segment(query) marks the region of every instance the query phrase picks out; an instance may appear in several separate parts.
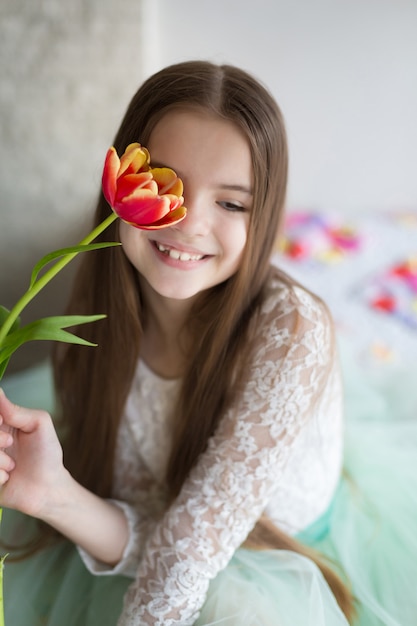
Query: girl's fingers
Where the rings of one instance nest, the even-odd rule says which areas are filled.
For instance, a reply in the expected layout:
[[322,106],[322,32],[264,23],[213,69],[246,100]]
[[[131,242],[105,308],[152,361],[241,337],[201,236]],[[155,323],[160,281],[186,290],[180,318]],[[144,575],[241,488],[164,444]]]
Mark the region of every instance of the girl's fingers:
[[4,452],[5,451],[0,450],[0,486],[4,485],[8,481],[10,477],[10,472],[15,468],[15,463],[13,459]]
[[9,473],[4,470],[0,469],[0,486],[4,485],[9,479]]
[[15,467],[15,463],[13,459],[6,453],[4,451],[0,450],[0,471],[7,472],[7,473],[12,471]]
[[24,408],[14,404],[7,398],[3,390],[0,388],[0,415],[2,416],[3,424],[16,428],[28,433],[34,431],[39,424],[40,419],[44,412],[36,410]]
[[13,439],[12,435],[8,432],[0,429],[0,449],[6,448],[10,447],[13,443]]

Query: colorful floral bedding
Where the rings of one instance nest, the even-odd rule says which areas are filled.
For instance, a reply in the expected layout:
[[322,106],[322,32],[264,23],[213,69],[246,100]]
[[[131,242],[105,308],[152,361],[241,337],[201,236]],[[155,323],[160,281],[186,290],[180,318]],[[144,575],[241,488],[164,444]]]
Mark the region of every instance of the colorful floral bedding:
[[417,209],[347,215],[334,212],[290,210],[273,260],[288,273],[322,297],[327,302],[334,317],[340,341],[348,346],[356,363],[368,369],[406,368],[417,363]]

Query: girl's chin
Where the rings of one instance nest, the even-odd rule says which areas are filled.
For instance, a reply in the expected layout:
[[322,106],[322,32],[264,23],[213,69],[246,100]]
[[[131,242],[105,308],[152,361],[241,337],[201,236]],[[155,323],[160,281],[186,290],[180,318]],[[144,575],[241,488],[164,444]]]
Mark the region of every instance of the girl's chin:
[[180,301],[192,303],[192,301],[202,292],[200,280],[198,284],[191,285],[187,283],[186,279],[172,279],[167,278],[162,281],[149,276],[149,278],[142,274],[141,277],[141,285],[145,300],[147,292],[151,298],[151,293],[164,300],[171,301]]

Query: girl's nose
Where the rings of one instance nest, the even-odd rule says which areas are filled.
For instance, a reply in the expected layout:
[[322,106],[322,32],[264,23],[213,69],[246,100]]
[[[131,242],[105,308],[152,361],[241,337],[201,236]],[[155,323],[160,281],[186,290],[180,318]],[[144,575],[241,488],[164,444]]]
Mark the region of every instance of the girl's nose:
[[184,198],[184,204],[187,209],[187,215],[183,220],[174,226],[174,228],[189,236],[203,236],[207,235],[210,229],[210,210],[207,203],[202,198],[188,196]]

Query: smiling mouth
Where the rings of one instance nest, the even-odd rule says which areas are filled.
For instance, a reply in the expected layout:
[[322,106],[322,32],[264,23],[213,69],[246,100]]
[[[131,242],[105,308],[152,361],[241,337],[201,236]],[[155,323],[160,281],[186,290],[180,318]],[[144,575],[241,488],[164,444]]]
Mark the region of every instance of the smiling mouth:
[[167,256],[173,259],[178,260],[185,262],[194,261],[198,261],[206,257],[208,255],[199,254],[195,254],[179,250],[166,246],[154,241],[154,244],[158,251]]

